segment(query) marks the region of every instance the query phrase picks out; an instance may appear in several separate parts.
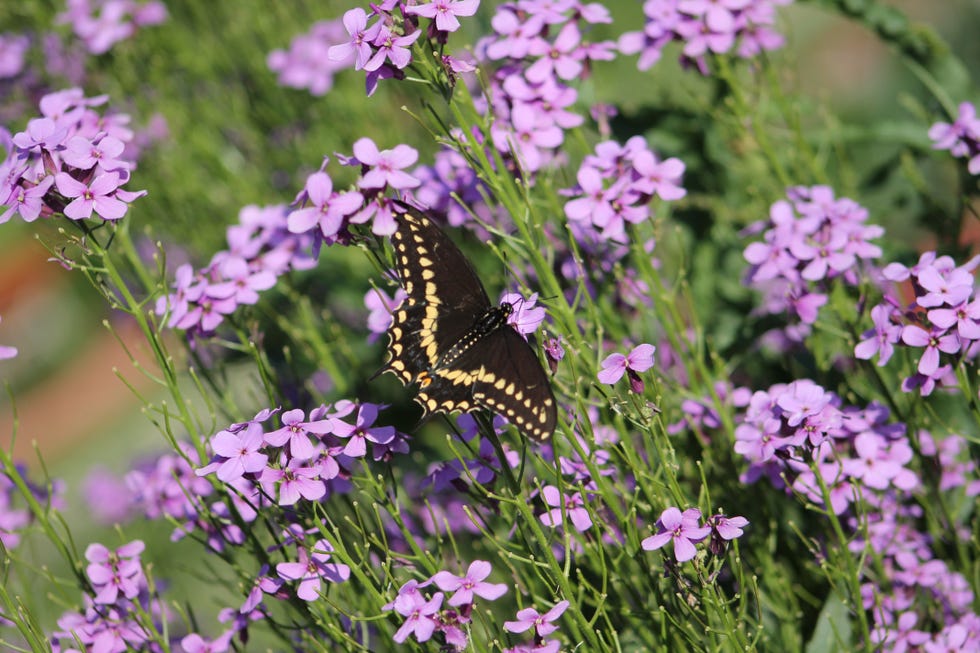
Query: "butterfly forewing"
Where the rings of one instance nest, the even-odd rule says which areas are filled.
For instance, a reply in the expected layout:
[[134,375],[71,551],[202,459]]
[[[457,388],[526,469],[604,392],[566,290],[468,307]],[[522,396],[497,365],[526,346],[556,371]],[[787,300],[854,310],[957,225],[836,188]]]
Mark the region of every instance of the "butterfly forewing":
[[396,231],[392,238],[397,273],[408,297],[393,313],[389,336],[389,360],[384,371],[393,371],[405,384],[416,383],[420,387],[417,399],[425,413],[467,411],[483,407],[505,416],[525,435],[537,439],[549,438],[556,424],[556,404],[547,376],[531,346],[505,322],[511,307],[494,308],[472,266],[448,236],[426,216],[405,204],[396,203]]

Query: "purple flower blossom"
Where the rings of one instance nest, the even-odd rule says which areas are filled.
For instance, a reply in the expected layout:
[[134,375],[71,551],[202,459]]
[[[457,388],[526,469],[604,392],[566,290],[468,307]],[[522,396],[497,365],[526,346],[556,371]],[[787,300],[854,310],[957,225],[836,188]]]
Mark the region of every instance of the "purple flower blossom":
[[711,538],[708,545],[709,550],[716,555],[723,555],[726,543],[740,537],[744,534],[743,528],[750,523],[746,518],[740,516],[732,517],[727,517],[721,514],[716,514],[711,516],[706,520],[706,524],[711,530]]
[[25,56],[30,47],[31,41],[30,37],[25,34],[6,33],[0,35],[0,79],[11,79],[17,76],[24,70],[25,62]]
[[132,0],[104,0],[91,2],[87,0],[74,0],[67,3],[67,10],[56,16],[56,22],[70,25],[77,37],[81,39],[90,53],[96,55],[102,54],[111,49],[113,45],[134,35],[140,27],[151,26],[164,22],[168,16],[164,3],[153,0],[142,4]]
[[903,342],[912,347],[925,348],[919,360],[917,369],[920,374],[928,376],[934,373],[938,370],[940,362],[940,352],[955,353],[960,350],[960,344],[958,338],[952,334],[944,335],[944,330],[936,329],[928,331],[918,326],[910,324],[903,327],[901,337]]
[[350,575],[350,570],[347,565],[339,563],[329,562],[333,548],[327,540],[321,538],[309,549],[301,545],[298,548],[299,561],[295,562],[283,562],[276,565],[277,574],[285,580],[290,581],[300,580],[296,596],[305,601],[314,601],[320,598],[321,580],[334,583],[346,581]]
[[263,439],[263,430],[260,424],[253,422],[237,433],[225,430],[217,433],[210,439],[210,445],[216,456],[216,461],[196,471],[200,476],[215,471],[218,479],[226,483],[233,481],[247,474],[261,472],[265,467],[269,457],[259,451],[265,443]]
[[119,173],[115,172],[108,172],[98,176],[88,185],[78,181],[66,173],[59,173],[54,179],[59,192],[68,199],[74,199],[64,209],[65,216],[74,220],[90,218],[94,211],[105,220],[118,220],[124,216],[128,208],[126,202],[116,197],[121,180]]
[[277,447],[287,445],[292,459],[309,460],[315,453],[314,445],[310,438],[334,432],[334,420],[324,419],[306,421],[305,413],[300,409],[292,409],[281,414],[282,428],[266,433],[264,437],[266,443]]
[[465,575],[460,577],[454,575],[447,571],[441,571],[432,576],[432,582],[445,592],[454,592],[447,603],[451,606],[466,606],[474,603],[474,596],[478,596],[489,601],[495,600],[507,592],[507,585],[502,583],[497,584],[484,582],[492,570],[491,563],[475,559],[469,566]]
[[952,124],[941,122],[934,123],[928,132],[929,138],[934,141],[934,149],[949,150],[954,157],[968,159],[968,171],[973,175],[980,175],[980,121],[977,117],[975,106],[969,102],[962,102],[958,108],[958,116]]
[[784,38],[769,27],[775,22],[775,9],[777,5],[789,4],[790,0],[648,0],[644,5],[646,20],[643,31],[623,34],[619,41],[619,48],[625,54],[640,54],[638,68],[645,71],[661,59],[663,48],[670,42],[678,41],[684,44],[681,62],[694,64],[703,75],[709,73],[705,56],[708,52],[720,54],[736,49],[737,55],[747,58],[755,56],[764,50],[774,50],[782,46]]
[[[125,214],[129,203],[145,195],[145,191],[131,192],[120,187],[129,180],[129,169],[133,167],[123,148],[133,140],[133,132],[125,127],[129,117],[121,114],[110,117],[99,116],[91,107],[104,103],[107,97],[86,98],[78,88],[42,96],[39,105],[43,117],[30,119],[25,131],[13,135],[8,143],[6,159],[0,163],[0,200],[8,207],[0,216],[0,225],[17,213],[27,222],[62,212],[71,219],[88,219],[95,211],[105,220],[117,220]],[[64,198],[74,200],[64,207]]]
[[602,368],[598,374],[598,380],[602,383],[612,385],[619,381],[626,372],[640,373],[650,369],[654,364],[654,354],[656,349],[654,345],[644,343],[636,347],[627,355],[616,353],[607,356],[601,363]]
[[546,340],[543,346],[552,374],[557,372],[558,363],[564,358],[565,352],[564,347],[562,346],[560,337],[554,337]]
[[436,593],[432,598],[426,601],[417,588],[417,581],[410,581],[399,590],[398,596],[393,603],[386,605],[383,609],[393,609],[407,619],[393,636],[393,640],[398,643],[402,643],[412,634],[419,643],[430,640],[439,625],[437,615],[441,609],[444,596],[441,592]]
[[147,586],[140,559],[140,555],[146,547],[141,540],[135,540],[113,551],[100,544],[92,544],[87,547],[85,557],[89,564],[86,568],[86,574],[96,592],[94,603],[107,605],[116,603],[120,595],[128,599],[133,599]]
[[369,342],[373,342],[381,335],[385,334],[391,323],[392,313],[407,297],[407,293],[401,288],[396,291],[394,297],[390,298],[382,289],[374,288],[366,293],[364,299],[365,306],[370,310],[367,320],[367,325],[371,335]]
[[323,170],[309,176],[303,192],[304,204],[307,199],[310,205],[296,210],[289,214],[287,221],[287,227],[290,232],[298,234],[306,232],[315,226],[319,226],[319,232],[322,237],[329,240],[336,236],[343,226],[344,218],[353,214],[362,206],[365,197],[359,192],[334,193],[331,178]]
[[557,527],[564,524],[563,516],[566,515],[578,532],[583,532],[591,528],[592,520],[581,493],[577,492],[563,495],[557,487],[550,485],[543,487],[541,493],[542,497],[547,505],[552,507],[552,509],[538,516],[546,526]]
[[369,15],[360,7],[348,10],[343,17],[343,25],[350,38],[348,42],[330,47],[328,51],[328,58],[333,61],[348,63],[353,57],[355,70],[362,70],[372,55],[371,43],[377,38],[382,25],[381,21],[377,21],[369,29],[367,25]]
[[405,8],[405,14],[422,16],[433,19],[437,30],[445,32],[453,32],[459,29],[460,24],[456,16],[468,17],[474,15],[479,6],[479,0],[434,0],[425,4],[411,5]]
[[505,293],[500,300],[500,304],[510,304],[514,309],[507,322],[524,337],[537,331],[544,320],[546,315],[546,308],[536,305],[538,294],[534,293],[526,299],[518,293]]
[[308,501],[318,501],[326,495],[327,489],[320,475],[321,469],[320,465],[308,465],[304,459],[292,458],[283,466],[279,468],[269,467],[264,469],[260,481],[268,494],[273,495],[278,484],[279,506],[289,506],[294,505],[302,498]]
[[[571,223],[595,242],[611,241],[624,242],[628,239],[624,225],[640,223],[650,216],[649,203],[655,194],[665,201],[678,200],[687,193],[680,185],[685,166],[679,159],[672,158],[662,161],[650,150],[642,137],[632,137],[623,146],[611,140],[597,144],[594,154],[585,157],[577,173],[578,186],[560,191],[571,198],[565,205],[565,213]],[[576,236],[580,242],[586,239]]]
[[364,137],[355,142],[353,146],[353,153],[359,163],[369,169],[358,182],[358,187],[366,189],[382,189],[387,185],[394,189],[403,190],[418,187],[421,182],[411,175],[402,170],[414,165],[418,158],[418,151],[407,145],[397,145],[393,149],[380,151],[370,138]]
[[856,358],[867,360],[877,353],[878,357],[878,366],[884,366],[890,359],[894,352],[894,346],[901,339],[902,327],[891,322],[892,309],[888,306],[883,304],[871,308],[871,316],[875,327],[863,335],[864,339],[855,346],[854,354]]
[[[868,211],[848,198],[835,198],[831,188],[824,186],[790,188],[787,200],[779,200],[770,207],[769,221],[754,224],[746,231],[755,233],[764,229],[763,242],[750,243],[744,251],[744,256],[751,265],[745,282],[764,291],[764,312],[775,314],[787,312],[799,319],[802,325],[811,325],[817,320],[819,308],[827,302],[826,290],[832,280],[856,287],[860,281],[858,265],[860,261],[876,259],[882,251],[869,241],[883,234],[880,226],[864,224],[868,216]],[[809,332],[807,328],[793,325],[783,331],[790,341],[798,341]]]
[[564,600],[558,603],[551,609],[543,614],[539,613],[533,608],[526,608],[519,611],[516,616],[516,621],[504,621],[504,629],[513,633],[519,633],[524,632],[533,627],[537,636],[542,638],[556,631],[558,627],[553,622],[557,620],[570,605],[570,601]]
[[402,69],[408,66],[411,61],[411,54],[409,48],[419,37],[422,31],[416,31],[408,35],[397,35],[386,26],[383,25],[371,44],[377,48],[372,56],[363,66],[364,70],[371,72],[377,71],[389,60],[395,69]]
[[700,526],[701,512],[696,508],[690,508],[682,512],[677,507],[669,507],[661,513],[657,523],[658,533],[642,540],[641,547],[646,550],[657,550],[669,542],[673,542],[674,554],[677,562],[684,562],[693,558],[696,554],[695,543],[700,542],[711,534],[711,526]]
[[367,452],[366,442],[370,442],[377,445],[385,445],[396,438],[396,429],[391,426],[373,426],[382,405],[367,403],[363,403],[358,410],[355,426],[336,418],[332,423],[332,433],[338,438],[347,440],[346,444],[343,449],[343,454],[352,457],[364,457]]
[[[342,40],[348,20],[346,13],[343,21],[320,21],[313,24],[308,32],[295,37],[290,44],[288,50],[274,50],[267,56],[267,67],[278,75],[278,81],[281,85],[292,88],[305,89],[315,96],[322,96],[332,89],[335,75],[355,62],[353,49],[333,45]],[[357,9],[346,12],[357,11],[364,15],[363,9]],[[360,51],[356,60],[360,63]]]

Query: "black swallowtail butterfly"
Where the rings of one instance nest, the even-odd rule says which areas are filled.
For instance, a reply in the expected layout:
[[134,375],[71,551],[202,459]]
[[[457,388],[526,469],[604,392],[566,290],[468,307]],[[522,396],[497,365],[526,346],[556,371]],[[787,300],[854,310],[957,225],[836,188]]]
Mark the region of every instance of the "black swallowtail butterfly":
[[471,264],[447,235],[427,217],[415,209],[399,202],[395,205],[397,229],[392,237],[396,267],[400,281],[408,297],[393,313],[392,323],[389,328],[388,361],[382,371],[394,372],[405,385],[414,383],[420,387],[416,400],[423,408],[423,417],[433,412],[471,411],[480,406],[505,416],[525,436],[540,440],[550,437],[556,427],[557,405],[547,375],[533,349],[506,321],[514,309],[509,303],[494,307]]

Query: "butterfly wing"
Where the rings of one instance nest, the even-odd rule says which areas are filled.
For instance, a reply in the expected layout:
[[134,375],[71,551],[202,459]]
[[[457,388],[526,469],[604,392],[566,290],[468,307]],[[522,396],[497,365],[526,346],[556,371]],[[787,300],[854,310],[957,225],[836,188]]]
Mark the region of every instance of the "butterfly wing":
[[[552,435],[557,423],[557,406],[548,376],[531,346],[513,329],[505,324],[465,351],[450,368],[436,370],[435,376],[439,383],[439,390],[455,404],[450,410],[470,410],[474,405],[486,408],[505,417],[524,435],[536,440],[545,440]],[[469,388],[470,395],[463,395],[459,388]],[[441,404],[437,402],[434,409],[443,410]],[[444,387],[451,384],[452,388],[448,392]]]
[[418,380],[419,375],[435,367],[441,353],[451,348],[492,305],[471,264],[447,235],[425,215],[404,203],[397,202],[395,220],[398,227],[392,237],[396,268],[401,283],[408,296],[406,302],[393,312],[393,322],[389,332],[389,361],[386,369],[393,370],[406,384]]

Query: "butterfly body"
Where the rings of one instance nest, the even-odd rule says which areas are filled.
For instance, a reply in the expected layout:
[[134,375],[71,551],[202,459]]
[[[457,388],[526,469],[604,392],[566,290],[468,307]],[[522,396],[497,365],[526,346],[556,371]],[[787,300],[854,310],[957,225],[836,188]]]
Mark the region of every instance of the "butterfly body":
[[423,408],[424,413],[465,411],[485,408],[503,415],[525,435],[537,439],[548,438],[556,427],[557,407],[548,378],[533,349],[507,322],[514,309],[509,303],[494,307],[470,263],[452,241],[427,216],[400,202],[395,218],[397,227],[392,240],[399,279],[408,297],[393,313],[389,330],[388,361],[383,371],[393,372],[405,384],[415,384],[420,388],[416,400]]

